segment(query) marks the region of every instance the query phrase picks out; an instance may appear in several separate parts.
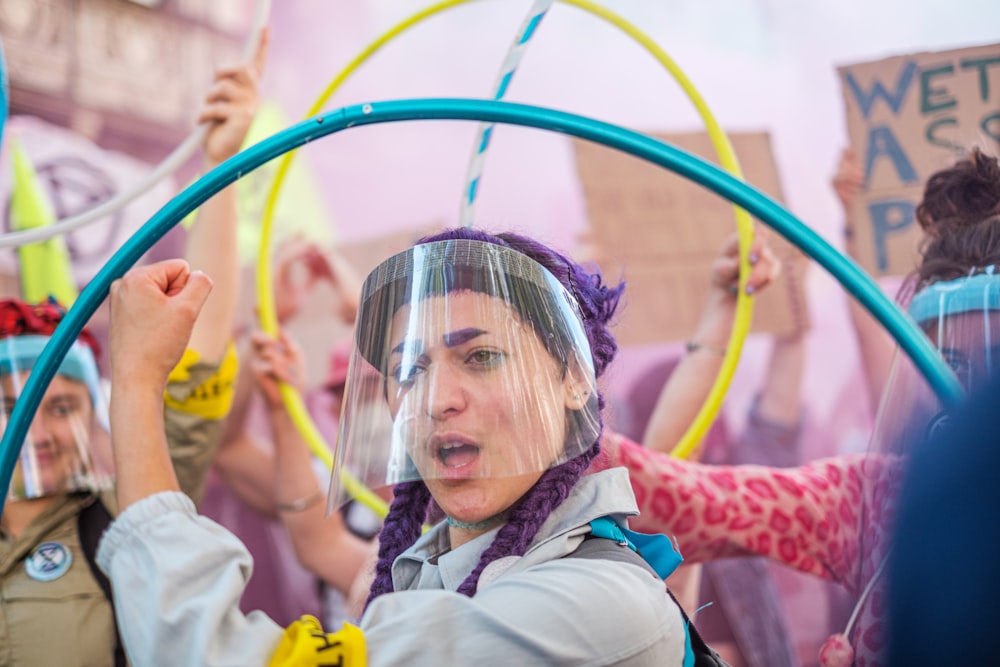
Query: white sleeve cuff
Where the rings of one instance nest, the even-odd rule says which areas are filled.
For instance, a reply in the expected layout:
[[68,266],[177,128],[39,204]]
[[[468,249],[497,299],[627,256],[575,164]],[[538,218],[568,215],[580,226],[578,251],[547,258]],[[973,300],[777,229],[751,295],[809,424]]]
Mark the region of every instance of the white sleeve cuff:
[[191,516],[197,516],[197,511],[193,502],[186,494],[174,491],[165,491],[147,497],[131,505],[114,520],[102,536],[96,555],[96,561],[101,570],[109,574],[111,558],[127,541],[145,528],[165,516],[177,512]]

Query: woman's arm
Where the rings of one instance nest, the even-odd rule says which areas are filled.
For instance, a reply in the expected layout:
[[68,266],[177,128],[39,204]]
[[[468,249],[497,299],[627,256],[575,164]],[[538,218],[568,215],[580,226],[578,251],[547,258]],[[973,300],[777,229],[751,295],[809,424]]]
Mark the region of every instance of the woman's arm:
[[169,374],[181,357],[190,337],[195,320],[212,287],[212,281],[202,272],[192,272],[184,260],[168,260],[132,270],[111,285],[111,328],[110,337],[111,383],[110,419],[116,469],[118,506],[123,511],[134,502],[162,491],[180,491],[172,465],[165,435],[163,398]]
[[346,596],[368,559],[371,549],[370,544],[349,532],[339,511],[325,518],[326,490],[319,487],[310,451],[281,401],[277,381],[299,386],[304,373],[302,352],[294,341],[283,334],[276,340],[262,333],[255,333],[252,338],[254,353],[251,365],[268,409],[274,443],[275,507],[288,532],[297,556],[302,565]]
[[117,500],[122,512],[103,537],[97,553],[98,564],[111,580],[123,643],[132,665],[173,664],[264,664],[279,642],[282,630],[260,613],[244,616],[237,606],[251,568],[250,556],[238,540],[215,523],[198,516],[191,501],[180,493],[164,435],[163,396],[168,376],[186,348],[194,322],[212,287],[207,275],[191,271],[183,260],[169,260],[133,269],[111,285],[111,331],[110,352],[112,380],[110,414],[117,483]]
[[[736,311],[736,291],[739,274],[739,237],[734,234],[727,239],[713,265],[712,286],[700,321],[691,341],[691,348],[678,364],[661,392],[643,437],[643,442],[648,448],[667,453],[674,448],[694,420],[710,392],[723,361]],[[747,283],[747,293],[758,293],[780,274],[780,263],[767,244],[764,232],[758,228],[751,252],[752,271]]]
[[[237,238],[239,217],[237,185],[231,184],[202,205],[186,240],[184,256],[192,270],[202,270],[211,276],[215,287],[192,333],[189,348],[207,363],[216,363],[221,360],[229,343],[239,297],[240,273]],[[253,62],[237,67],[218,70],[215,81],[198,116],[198,123],[207,122],[211,124],[203,144],[203,169],[209,171],[236,154],[241,148],[258,107],[258,83],[266,58],[269,32],[263,30]]]
[[[871,416],[875,415],[890,371],[893,355],[893,343],[887,332],[869,312],[861,306],[855,298],[848,296],[848,309],[852,321],[867,385]],[[853,218],[853,201],[864,186],[864,175],[859,161],[853,150],[849,148],[843,151],[833,182],[833,187],[842,206],[845,218],[844,232],[846,254],[857,261],[857,233],[856,222]]]
[[[192,331],[186,352],[170,376],[164,399],[166,403],[165,426],[175,471],[183,491],[199,504],[208,470],[223,429],[223,421],[231,408],[237,363],[230,341],[239,293],[239,265],[237,241],[238,213],[236,185],[231,185],[200,206],[194,226],[187,234],[185,257],[191,270],[203,271],[213,279],[214,287]],[[243,67],[219,71],[199,116],[199,122],[209,123],[203,146],[204,168],[209,170],[239,151],[258,107],[257,81],[265,58],[267,35],[264,31],[254,62]]]
[[864,507],[862,501],[863,487],[871,482],[864,466],[864,455],[825,458],[797,468],[776,468],[755,465],[713,466],[677,459],[643,447],[617,434],[607,432],[602,440],[603,453],[600,466],[626,466],[641,513],[630,520],[630,527],[640,532],[663,533],[676,539],[686,563],[701,562],[718,558],[753,555],[766,556],[807,573],[837,581],[856,593],[859,577],[859,549]]

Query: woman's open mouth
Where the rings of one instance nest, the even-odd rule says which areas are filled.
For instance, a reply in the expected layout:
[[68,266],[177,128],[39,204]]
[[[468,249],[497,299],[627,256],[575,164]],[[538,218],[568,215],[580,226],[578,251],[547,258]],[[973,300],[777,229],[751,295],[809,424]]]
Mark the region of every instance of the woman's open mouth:
[[452,468],[459,468],[472,462],[479,456],[479,448],[473,445],[462,443],[449,443],[439,447],[438,452],[438,458],[445,467]]
[[433,451],[437,462],[438,476],[447,479],[463,478],[472,476],[476,465],[480,458],[481,448],[465,439],[453,439],[444,438],[436,439]]

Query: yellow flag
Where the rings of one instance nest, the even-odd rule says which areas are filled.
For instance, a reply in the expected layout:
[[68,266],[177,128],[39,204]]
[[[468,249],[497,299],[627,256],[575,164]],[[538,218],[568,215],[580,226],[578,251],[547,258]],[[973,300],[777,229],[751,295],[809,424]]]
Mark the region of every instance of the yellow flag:
[[[57,236],[47,240],[20,246],[18,250],[20,269],[22,298],[29,303],[39,303],[51,296],[68,308],[78,295],[78,290],[72,275],[71,264],[63,236]],[[30,160],[15,136],[10,136],[14,173],[11,200],[11,225],[14,230],[33,229],[53,224],[57,219]]]

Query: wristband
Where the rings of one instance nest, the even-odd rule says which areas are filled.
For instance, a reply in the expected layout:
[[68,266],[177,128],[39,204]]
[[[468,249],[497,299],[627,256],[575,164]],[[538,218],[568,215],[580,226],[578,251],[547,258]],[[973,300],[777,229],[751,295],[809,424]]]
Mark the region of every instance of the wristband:
[[685,344],[685,348],[688,353],[695,352],[699,350],[705,350],[725,357],[726,352],[726,348],[722,347],[704,344],[693,340],[688,340]]
[[276,503],[276,509],[280,512],[301,512],[311,507],[321,501],[323,497],[323,493],[317,489],[315,492],[309,495],[287,503]]

